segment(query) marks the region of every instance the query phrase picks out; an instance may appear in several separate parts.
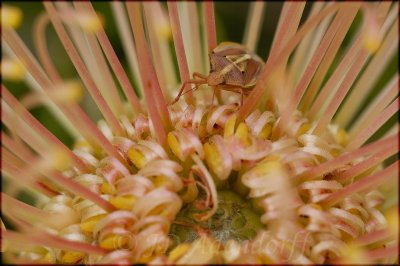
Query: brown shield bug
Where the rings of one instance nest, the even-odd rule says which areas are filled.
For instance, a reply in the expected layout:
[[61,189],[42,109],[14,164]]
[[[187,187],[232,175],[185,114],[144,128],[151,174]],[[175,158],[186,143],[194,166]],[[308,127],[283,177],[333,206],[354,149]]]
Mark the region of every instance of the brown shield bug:
[[213,87],[215,93],[216,88],[228,91],[236,92],[241,94],[241,104],[243,104],[243,97],[249,93],[256,84],[258,78],[264,66],[264,63],[260,57],[240,44],[231,42],[223,42],[216,47],[209,55],[210,68],[210,72],[208,76],[195,72],[193,74],[193,78],[184,82],[177,96],[171,103],[172,104],[176,103],[183,94],[185,94],[184,89],[187,84],[196,84],[194,91],[199,85],[206,84]]

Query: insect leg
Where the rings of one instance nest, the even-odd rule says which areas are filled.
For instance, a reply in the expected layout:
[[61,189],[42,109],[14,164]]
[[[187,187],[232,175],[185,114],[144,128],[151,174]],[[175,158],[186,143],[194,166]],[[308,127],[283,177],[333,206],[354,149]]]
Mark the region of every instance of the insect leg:
[[242,88],[240,88],[241,99],[241,103],[240,107],[243,106],[244,98],[244,93]]
[[213,86],[213,92],[212,96],[211,105],[215,104],[214,103],[215,91],[216,93],[217,86]]
[[207,76],[197,72],[193,72],[193,74],[192,75],[195,80],[196,77],[202,79],[203,80],[207,80]]
[[184,82],[182,85],[178,94],[176,97],[169,105],[175,104],[180,98],[184,93],[183,94],[184,89],[187,84],[196,84],[200,85],[205,83],[205,81],[203,80],[198,80],[192,79],[194,80],[189,80]]
[[189,92],[189,91],[193,91],[192,92],[196,90],[197,88],[198,90],[198,86],[202,84],[198,84],[193,87],[195,88],[191,88],[190,90],[188,90],[181,94],[181,96],[182,96]]

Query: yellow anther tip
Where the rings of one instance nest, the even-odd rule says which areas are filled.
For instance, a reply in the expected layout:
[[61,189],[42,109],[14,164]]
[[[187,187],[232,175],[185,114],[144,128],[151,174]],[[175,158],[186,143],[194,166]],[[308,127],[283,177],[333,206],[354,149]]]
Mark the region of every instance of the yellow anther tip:
[[391,233],[395,235],[398,235],[399,229],[398,230],[399,222],[398,209],[396,208],[392,209],[390,209],[385,215],[387,221],[388,227]]
[[175,261],[184,255],[189,249],[191,247],[190,244],[186,243],[182,243],[184,244],[181,244],[176,247],[170,252],[169,256],[168,256],[170,260]]
[[330,151],[330,154],[334,157],[336,157],[340,155],[341,154],[340,151],[334,149]]
[[162,245],[156,245],[152,247],[143,252],[138,261],[138,263],[145,264],[149,263],[151,261],[158,256],[164,253],[165,253],[165,247]]
[[171,38],[172,36],[172,32],[167,20],[161,19],[162,20],[158,21],[156,28],[156,32],[157,36],[160,40],[167,40]]
[[148,214],[150,216],[154,215],[167,216],[169,212],[168,211],[165,207],[164,205],[160,205],[151,210]]
[[147,162],[143,154],[139,151],[133,148],[131,148],[130,150],[129,148],[127,155],[128,155],[128,159],[139,169],[143,168],[146,164]]
[[248,128],[246,124],[242,123],[240,123],[236,131],[235,136],[242,140],[243,144],[247,145],[251,144],[249,143],[248,134]]
[[267,173],[271,171],[275,171],[280,169],[282,168],[282,164],[280,162],[276,161],[266,161],[256,166],[255,171],[260,174],[262,174]]
[[258,257],[259,263],[257,260],[256,264],[259,264],[257,263],[267,265],[273,264],[276,262],[273,259],[266,255],[260,255],[259,259]]
[[135,197],[132,195],[126,195],[124,196],[118,196],[110,199],[109,202],[114,206],[119,209],[126,210],[132,210],[133,207],[136,201],[136,197]]
[[153,182],[156,187],[160,187],[168,185],[171,182],[167,182],[169,181],[163,176],[157,176],[154,180]]
[[223,170],[222,166],[223,164],[223,160],[220,155],[217,148],[214,144],[205,143],[203,146],[205,154],[205,159],[208,166],[212,171],[215,174],[219,177],[221,177],[223,173],[222,174]]
[[25,78],[26,72],[26,71],[24,67],[19,61],[10,59],[3,59],[1,63],[1,73],[3,78],[10,81],[17,82],[21,81]]
[[96,215],[98,216],[91,217],[87,220],[79,225],[81,230],[87,233],[92,233],[95,226],[99,221],[100,220],[106,216],[106,214],[102,214],[100,215]]
[[69,251],[65,252],[61,259],[61,260],[63,263],[74,264],[78,262],[80,260],[85,256],[85,254],[81,252],[72,251]]
[[322,210],[322,208],[319,204],[313,203],[311,203],[310,206],[315,209],[320,210]]
[[117,235],[112,235],[108,237],[99,242],[100,247],[109,250],[118,249],[124,247],[128,242],[128,238],[123,236]]
[[22,21],[23,15],[22,11],[18,8],[14,6],[3,5],[1,9],[1,21],[2,27],[9,28],[17,28],[21,25]]
[[101,14],[97,13],[97,15],[89,14],[83,14],[78,17],[78,21],[83,30],[87,32],[94,33],[98,32],[102,28],[105,23],[104,22],[104,18]]
[[278,162],[282,159],[280,155],[268,155],[268,156],[264,158],[261,162],[261,164],[264,164],[268,162]]
[[87,141],[83,139],[80,139],[76,141],[74,145],[75,150],[76,149],[83,148],[88,148],[92,147],[90,145]]
[[48,251],[44,257],[44,261],[50,263],[48,264],[53,263],[51,264],[55,263],[55,258],[53,254],[49,252]]
[[368,262],[366,258],[364,249],[363,249],[360,247],[352,245],[347,245],[349,246],[345,246],[341,251],[341,252],[343,255],[343,256],[340,262],[342,263],[349,264],[355,264],[353,263],[362,264],[368,264]]
[[225,125],[224,132],[224,138],[227,138],[233,135],[234,133],[236,121],[237,118],[235,114],[229,117]]
[[311,127],[310,123],[304,123],[299,129],[297,133],[297,136],[299,136],[306,133]]
[[84,94],[84,89],[82,85],[79,81],[74,80],[70,81],[69,81],[64,84],[63,85],[59,91],[59,92],[63,92],[58,94],[58,95],[63,98],[61,100],[69,102],[78,102],[83,98]]
[[208,157],[211,157],[212,160],[214,158],[212,158],[214,155],[214,150],[208,142],[206,142],[203,146],[203,147],[205,154],[205,159],[207,160]]
[[59,170],[64,170],[68,168],[70,164],[70,158],[66,152],[60,149],[56,149],[53,149],[49,155],[49,158],[52,162],[52,166]]
[[170,132],[169,134],[168,132],[167,140],[169,147],[170,145],[171,150],[175,156],[176,156],[181,160],[183,160],[184,159],[181,151],[179,142],[178,140],[172,132]]
[[366,49],[371,53],[375,53],[379,48],[381,46],[381,42],[380,38],[374,37],[375,36],[370,36],[365,38],[363,43],[365,48]]
[[259,138],[260,137],[264,139],[266,139],[270,138],[272,131],[272,126],[270,124],[266,124],[263,128],[259,134]]
[[153,258],[153,256],[148,255],[144,255],[140,257],[138,261],[138,263],[142,264],[146,264],[152,260]]
[[88,221],[80,224],[80,229],[85,232],[88,233],[94,232],[93,231],[94,226],[97,224],[97,221]]
[[162,37],[166,39],[170,39],[172,35],[172,33],[170,27],[167,26],[163,26],[163,27],[159,29],[159,33]]
[[336,136],[336,140],[338,143],[339,144],[343,146],[346,145],[348,135],[346,131],[344,129],[340,128],[337,133]]
[[107,183],[104,183],[102,184],[100,189],[103,194],[106,194],[111,195],[115,193],[115,189],[111,184]]

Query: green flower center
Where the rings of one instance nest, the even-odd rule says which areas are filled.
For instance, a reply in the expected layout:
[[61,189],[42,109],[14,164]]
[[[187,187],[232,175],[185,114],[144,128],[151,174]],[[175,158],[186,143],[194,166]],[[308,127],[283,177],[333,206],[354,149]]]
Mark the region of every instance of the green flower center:
[[198,238],[200,234],[204,233],[209,235],[219,242],[224,243],[231,239],[241,242],[242,241],[252,239],[256,234],[257,230],[265,226],[260,221],[260,215],[255,211],[250,203],[242,199],[239,195],[234,192],[226,190],[218,191],[218,198],[219,202],[218,209],[212,217],[206,221],[202,222],[197,221],[193,216],[193,214],[201,213],[201,210],[196,209],[193,203],[187,205],[179,212],[171,229],[170,234],[171,238],[175,242],[173,246],[183,243],[192,242]]

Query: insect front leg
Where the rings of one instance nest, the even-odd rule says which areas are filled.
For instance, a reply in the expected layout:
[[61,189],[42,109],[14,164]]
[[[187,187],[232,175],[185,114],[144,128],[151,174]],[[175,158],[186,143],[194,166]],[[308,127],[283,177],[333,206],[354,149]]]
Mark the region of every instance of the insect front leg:
[[180,98],[182,94],[184,89],[186,86],[188,82],[189,81],[185,81],[182,85],[178,94],[173,101],[168,104],[171,105],[172,105],[176,103]]
[[197,72],[193,72],[192,77],[193,75],[193,79],[198,78],[200,78],[202,80],[207,80],[208,77],[207,76]]
[[[175,104],[180,98],[181,96],[187,92],[184,93],[184,90],[187,84],[199,84],[197,85],[205,84],[205,81],[203,80],[199,80],[194,79],[186,81],[182,84],[182,85],[178,94],[176,97],[169,105]],[[189,91],[192,90],[191,88]]]

